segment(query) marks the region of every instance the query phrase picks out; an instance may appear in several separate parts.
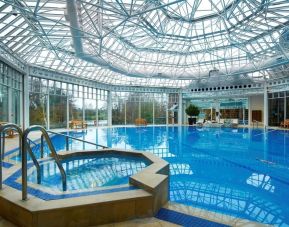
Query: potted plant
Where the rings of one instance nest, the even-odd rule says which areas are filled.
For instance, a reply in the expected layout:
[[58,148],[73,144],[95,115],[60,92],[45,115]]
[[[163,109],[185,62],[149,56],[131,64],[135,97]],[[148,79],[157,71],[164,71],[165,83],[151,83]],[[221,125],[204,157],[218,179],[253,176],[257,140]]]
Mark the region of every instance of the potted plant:
[[192,104],[190,104],[186,109],[185,111],[188,116],[189,116],[188,121],[190,126],[191,125],[196,124],[196,117],[199,115],[200,111],[198,107]]

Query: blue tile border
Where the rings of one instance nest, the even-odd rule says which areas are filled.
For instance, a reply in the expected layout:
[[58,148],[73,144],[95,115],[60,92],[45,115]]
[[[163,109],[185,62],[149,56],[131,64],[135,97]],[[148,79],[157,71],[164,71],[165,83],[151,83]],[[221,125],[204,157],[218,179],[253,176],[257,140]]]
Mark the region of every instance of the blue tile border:
[[7,169],[13,167],[11,166],[15,166],[11,163],[7,162],[2,162],[2,167],[7,168]]
[[203,227],[228,227],[228,225],[218,223],[214,222],[204,219],[189,215],[185,214],[175,211],[163,208],[161,208],[155,217],[161,220],[169,222],[180,225],[186,227],[198,226]]
[[[118,192],[135,190],[139,190],[140,189],[134,186],[121,187],[117,188],[104,189],[92,191],[85,191],[72,193],[58,194],[53,194],[46,192],[45,192],[40,189],[38,189],[28,186],[27,190],[29,195],[30,194],[43,200],[49,201],[50,200],[54,200],[72,198],[83,196],[97,195],[101,194]],[[5,180],[3,183],[8,186],[9,186],[18,190],[22,189],[22,184],[16,181],[21,177],[21,169],[19,169]],[[32,167],[33,167],[33,163],[28,163],[28,169]],[[51,160],[46,160],[39,163],[42,163]]]

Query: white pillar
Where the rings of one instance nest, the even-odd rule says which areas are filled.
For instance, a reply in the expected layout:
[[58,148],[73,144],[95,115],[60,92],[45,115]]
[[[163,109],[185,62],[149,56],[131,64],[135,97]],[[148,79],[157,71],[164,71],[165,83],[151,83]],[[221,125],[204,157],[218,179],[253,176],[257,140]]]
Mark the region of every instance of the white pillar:
[[124,118],[125,126],[127,123],[127,114],[126,116],[127,110],[127,103],[125,99],[124,107],[124,111],[125,115],[124,113],[125,120]]
[[67,122],[67,126],[66,126],[68,130],[69,128],[69,119],[70,121],[69,116],[69,100],[70,96],[68,94],[67,96],[66,109]]
[[251,98],[249,95],[248,100],[248,127],[252,126],[251,125],[252,119],[252,115],[251,111],[252,113],[251,108]]
[[8,84],[8,122],[12,123],[16,123],[12,121],[14,120],[13,115],[16,113],[13,113],[12,102],[13,102],[12,98],[13,100],[12,89],[12,76],[10,72],[12,71],[10,70],[8,70],[8,73],[11,75],[8,75],[8,81],[9,79]]
[[242,112],[243,125],[245,125],[245,107],[243,105]]
[[98,126],[98,90],[96,90],[96,101],[95,99],[96,103],[96,117],[95,115],[96,119],[95,117],[96,122],[95,126]]
[[166,124],[167,126],[169,122],[169,118],[168,120],[169,116],[168,108],[169,98],[169,94],[167,94],[166,107]]
[[25,128],[29,127],[29,69],[27,66],[26,72],[23,77],[23,110],[23,129],[27,129]]
[[153,98],[153,126],[155,123],[155,102]]
[[212,114],[213,116],[213,107],[211,105],[210,114],[210,116],[211,120],[210,118],[211,122],[213,118]]
[[111,91],[108,91],[108,95],[107,100],[108,98],[107,103],[107,110],[108,116],[107,114],[108,118],[108,126],[111,126],[112,124],[112,98]]
[[264,109],[263,113],[264,112],[263,116],[264,120],[263,119],[264,125],[264,127],[267,127],[268,125],[268,96],[267,85],[265,82],[264,87]]
[[83,114],[82,119],[84,122],[85,120],[85,100],[84,95],[83,93],[82,104],[82,116]]
[[[47,93],[46,108],[46,112],[47,124],[47,128],[49,131],[50,127],[50,102],[49,89],[47,89]],[[48,84],[48,79],[47,82]]]
[[180,91],[179,95],[178,106],[178,125],[182,125],[182,117],[183,109],[182,98],[182,94]]
[[139,98],[138,103],[138,118],[142,118],[141,113],[141,102]]

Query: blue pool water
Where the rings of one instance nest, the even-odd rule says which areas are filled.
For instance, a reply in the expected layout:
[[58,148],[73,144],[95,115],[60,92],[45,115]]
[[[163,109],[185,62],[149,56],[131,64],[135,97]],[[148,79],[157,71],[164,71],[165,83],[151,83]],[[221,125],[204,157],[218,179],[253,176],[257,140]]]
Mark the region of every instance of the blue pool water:
[[[103,128],[93,129],[81,132],[69,132],[70,135],[110,147],[149,151],[164,159],[170,163],[170,200],[178,203],[231,215],[242,218],[278,226],[289,226],[289,131],[251,129],[203,128],[187,127],[133,127]],[[91,149],[95,147],[76,141],[70,141],[70,149]],[[65,142],[63,138],[55,135],[53,142],[58,150],[65,150]]]
[[[71,191],[72,190],[92,189],[106,186],[112,186],[124,184],[128,184],[129,180],[129,176],[133,175],[140,171],[150,164],[148,161],[140,157],[132,157],[117,155],[99,155],[91,157],[78,157],[66,159],[62,161],[62,165],[65,170],[67,177],[67,190]],[[42,163],[41,167],[42,171],[41,181],[41,185],[62,191],[62,182],[60,173],[54,161],[48,161]],[[28,181],[35,183],[37,182],[37,173],[35,168],[28,176]]]

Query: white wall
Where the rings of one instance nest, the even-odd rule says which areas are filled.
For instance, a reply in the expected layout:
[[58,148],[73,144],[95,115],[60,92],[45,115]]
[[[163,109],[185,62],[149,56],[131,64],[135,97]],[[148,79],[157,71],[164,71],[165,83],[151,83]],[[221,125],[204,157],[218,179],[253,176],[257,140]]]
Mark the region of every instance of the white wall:
[[250,99],[249,102],[249,106],[250,104],[249,108],[250,112],[249,111],[250,116],[249,119],[252,119],[252,111],[255,110],[261,110],[262,112],[262,124],[264,121],[264,95],[258,95],[254,96],[250,96],[249,99]]

